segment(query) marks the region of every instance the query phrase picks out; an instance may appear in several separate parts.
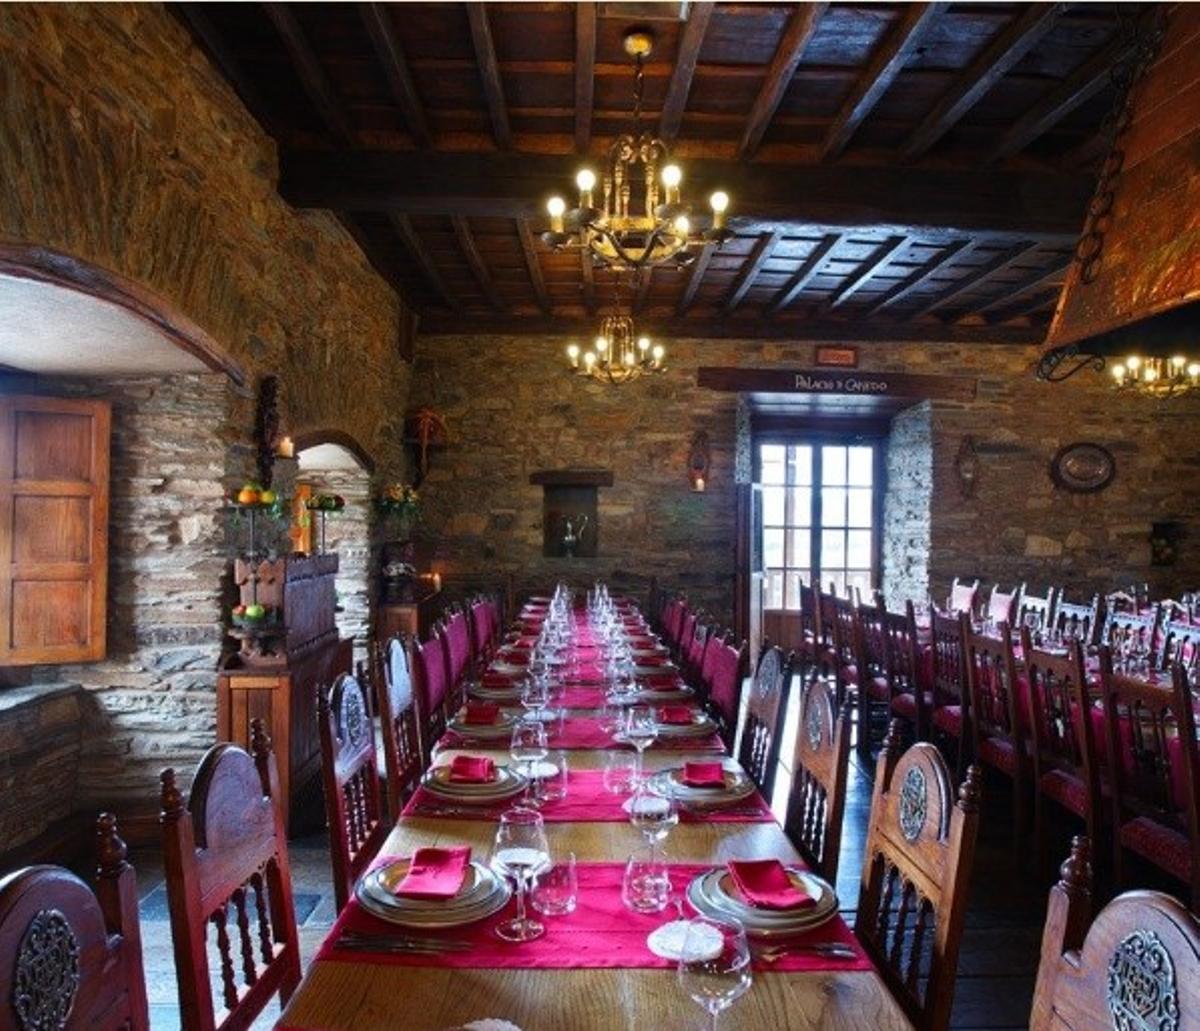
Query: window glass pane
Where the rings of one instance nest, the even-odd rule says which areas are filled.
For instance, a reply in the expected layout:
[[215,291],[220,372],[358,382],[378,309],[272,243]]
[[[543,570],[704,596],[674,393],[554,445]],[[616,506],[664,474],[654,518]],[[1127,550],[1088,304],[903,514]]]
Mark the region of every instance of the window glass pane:
[[831,530],[824,529],[821,534],[821,566],[823,573],[823,579],[827,579],[828,573],[846,565],[845,545],[845,533],[841,529]]
[[790,492],[792,508],[789,521],[791,525],[800,526],[810,526],[812,518],[812,488],[792,488]]
[[873,493],[870,489],[862,488],[848,490],[848,525],[860,527],[871,527],[873,519]]
[[846,490],[842,488],[834,488],[824,487],[821,493],[821,507],[820,518],[823,526],[844,526],[846,522]]
[[779,570],[769,570],[765,576],[765,583],[764,604],[767,609],[777,610],[782,608],[783,600],[783,572]]
[[781,529],[764,529],[763,534],[763,565],[767,568],[782,567],[786,564],[784,550],[784,539],[785,531]]
[[873,448],[860,446],[848,448],[848,481],[851,485],[870,486],[873,481]]
[[764,445],[760,447],[761,482],[780,484],[785,483],[785,447],[781,445]]
[[764,487],[762,491],[763,521],[764,525],[782,526],[784,522],[784,511],[785,489],[781,487]]
[[861,593],[864,602],[869,602],[872,590],[871,583],[871,575],[869,570],[853,570],[846,573],[846,581],[851,588],[857,587]]
[[853,568],[869,569],[871,565],[871,530],[849,530],[847,536],[847,554],[846,565]]
[[785,575],[785,608],[789,610],[800,610],[800,577],[798,571],[788,570]]
[[822,451],[822,483],[828,485],[841,485],[846,483],[846,456],[847,448],[835,446],[823,446]]
[[808,567],[811,561],[810,552],[811,546],[810,529],[794,529],[789,531],[789,544],[788,565],[796,567]]
[[812,484],[812,448],[806,445],[789,447],[790,476],[788,481],[795,484],[805,485]]
[[827,571],[823,577],[823,584],[827,586],[832,585],[834,593],[839,596],[844,596],[846,580],[844,572],[840,570],[834,571]]

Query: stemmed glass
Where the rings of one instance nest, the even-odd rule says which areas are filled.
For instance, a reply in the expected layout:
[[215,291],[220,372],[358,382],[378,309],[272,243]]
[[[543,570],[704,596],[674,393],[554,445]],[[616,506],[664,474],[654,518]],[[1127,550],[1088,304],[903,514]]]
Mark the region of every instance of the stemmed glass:
[[526,791],[525,801],[527,805],[536,806],[541,803],[540,781],[535,775],[535,764],[545,759],[548,754],[548,738],[545,725],[539,720],[520,721],[514,728],[510,744],[510,755],[514,762],[522,763],[526,766],[529,782]]
[[741,924],[731,918],[719,920],[702,917],[690,920],[680,953],[677,971],[679,983],[684,992],[710,1014],[712,1031],[717,1030],[719,1014],[749,990],[752,980],[749,948],[745,931]]
[[526,711],[526,719],[538,720],[543,716],[549,700],[549,688],[547,680],[542,677],[531,675],[523,681],[520,700],[523,707]]
[[628,805],[630,821],[633,826],[641,831],[647,842],[652,860],[659,858],[659,844],[665,841],[673,827],[679,823],[679,812],[677,802],[673,795],[661,795],[651,791],[643,785],[638,787]]
[[515,917],[496,926],[495,932],[501,939],[512,942],[525,942],[540,937],[545,931],[544,925],[526,916],[525,899],[526,887],[538,873],[549,865],[549,850],[541,814],[529,808],[518,807],[507,811],[501,815],[495,836],[491,858],[491,866],[498,874],[513,878],[517,897],[517,911]]
[[637,751],[637,760],[635,776],[635,783],[640,786],[643,782],[644,752],[654,741],[658,734],[657,718],[653,708],[645,705],[636,705],[630,708],[623,728],[623,739],[634,746]]

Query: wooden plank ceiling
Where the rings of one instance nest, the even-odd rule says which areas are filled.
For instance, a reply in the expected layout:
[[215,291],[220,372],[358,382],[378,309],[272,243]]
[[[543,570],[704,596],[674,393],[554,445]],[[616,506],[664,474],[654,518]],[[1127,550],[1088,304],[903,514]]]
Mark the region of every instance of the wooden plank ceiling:
[[734,238],[718,249],[706,247],[688,270],[661,269],[618,287],[644,327],[673,335],[1020,342],[1041,340],[1065,273],[1103,147],[1097,135],[1113,96],[1109,72],[1121,49],[1115,4],[926,3],[741,4],[659,3],[173,4],[173,8],[280,147],[281,193],[297,206],[333,209],[376,266],[420,314],[422,332],[587,332],[593,316],[619,296],[614,274],[542,245],[544,199],[555,191],[571,198],[574,171],[585,162],[597,170],[608,141],[631,123],[632,67],[621,46],[624,30],[649,18],[658,42],[646,66],[646,117],[672,145],[697,203],[719,184],[731,194]]

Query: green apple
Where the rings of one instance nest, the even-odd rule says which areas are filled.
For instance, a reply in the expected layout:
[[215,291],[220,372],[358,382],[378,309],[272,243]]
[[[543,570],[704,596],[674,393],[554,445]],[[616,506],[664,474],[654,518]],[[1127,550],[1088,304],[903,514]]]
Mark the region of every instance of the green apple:
[[261,619],[265,614],[266,610],[262,604],[255,603],[245,607],[245,617],[252,619]]

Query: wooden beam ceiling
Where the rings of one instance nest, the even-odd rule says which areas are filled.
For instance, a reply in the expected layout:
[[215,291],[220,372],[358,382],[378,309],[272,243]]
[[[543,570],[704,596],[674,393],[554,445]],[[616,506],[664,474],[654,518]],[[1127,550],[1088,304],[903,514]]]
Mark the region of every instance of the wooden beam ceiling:
[[1068,269],[1074,260],[1074,255],[1070,254],[1057,259],[1048,267],[1028,274],[996,298],[973,309],[971,314],[982,315],[1015,304],[1026,295],[1036,291],[1041,292],[1053,284],[1056,288],[1060,287]]
[[935,273],[944,267],[961,251],[969,245],[969,240],[957,240],[951,242],[933,257],[917,268],[887,291],[872,304],[858,313],[860,318],[871,316],[903,300],[917,290]]
[[451,224],[460,249],[483,295],[497,312],[506,313],[509,308],[497,291],[488,268],[481,255],[467,219],[461,216],[451,216]]
[[767,315],[773,315],[789,307],[818,272],[823,261],[842,239],[839,233],[830,233],[825,235],[803,261],[797,271],[779,291],[768,305],[766,311]]
[[443,306],[452,310],[456,307],[454,298],[445,283],[436,265],[418,237],[407,214],[392,211],[389,215],[390,224],[401,241],[407,254],[420,270],[427,285]]
[[834,309],[843,304],[858,290],[870,280],[873,275],[889,261],[897,250],[908,240],[905,235],[893,235],[878,246],[871,253],[835,290],[830,299],[829,306]]
[[722,315],[729,315],[738,307],[779,241],[781,235],[777,230],[761,235],[746,260],[721,310]]
[[534,236],[527,219],[517,219],[516,223],[527,271],[539,307],[544,314],[551,314],[552,304],[547,290]]
[[689,276],[682,295],[676,306],[676,314],[681,317],[685,316],[694,301],[697,292],[707,271],[713,255],[716,251],[716,244],[708,243],[703,246],[691,268]]
[[985,282],[1018,258],[1034,249],[1038,245],[1030,241],[1023,241],[999,252],[974,269],[952,283],[946,288],[911,314],[915,317],[927,314]]
[[574,81],[575,115],[575,148],[580,153],[586,153],[590,145],[594,98],[596,31],[596,16],[595,3],[590,0],[583,0],[575,6],[575,58]]
[[279,34],[307,96],[330,131],[343,143],[354,145],[355,137],[354,129],[309,42],[287,3],[263,3],[263,9]]
[[659,124],[659,136],[669,142],[674,140],[679,131],[699,56],[701,45],[715,6],[712,2],[697,2],[690,5],[687,18],[680,39],[674,67],[663,106]]
[[424,147],[431,145],[432,137],[424,109],[392,20],[393,5],[382,3],[360,3],[359,9],[363,23],[385,75],[393,98],[402,112],[407,126],[417,144]]
[[467,9],[472,39],[477,61],[482,89],[490,117],[494,139],[499,150],[509,150],[512,146],[512,134],[486,4],[474,1],[467,4]]

